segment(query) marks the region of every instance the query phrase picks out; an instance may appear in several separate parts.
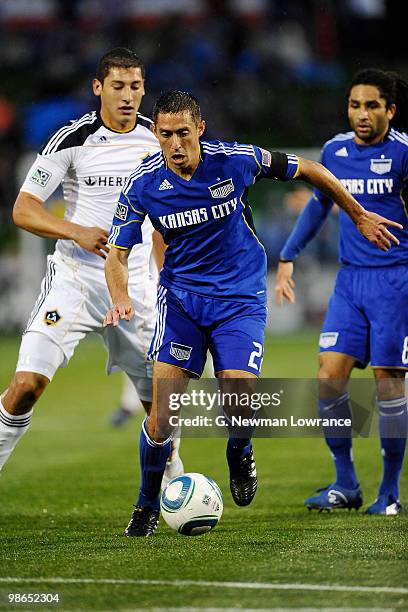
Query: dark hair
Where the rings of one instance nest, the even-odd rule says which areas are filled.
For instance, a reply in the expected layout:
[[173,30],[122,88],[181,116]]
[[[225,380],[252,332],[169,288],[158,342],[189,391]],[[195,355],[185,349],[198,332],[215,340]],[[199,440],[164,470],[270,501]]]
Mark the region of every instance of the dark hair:
[[102,83],[112,67],[128,68],[135,67],[140,67],[142,76],[144,79],[145,73],[144,66],[140,58],[130,49],[122,47],[117,47],[104,54],[99,61],[96,73],[96,78]]
[[348,90],[348,97],[352,88],[357,85],[371,85],[377,87],[381,96],[386,102],[386,109],[392,105],[396,105],[396,112],[391,122],[393,127],[404,131],[408,131],[408,82],[395,72],[387,71],[373,68],[369,68],[359,72],[353,77]]
[[190,112],[192,118],[197,125],[201,120],[201,111],[197,98],[189,92],[187,92],[176,90],[171,90],[161,95],[154,106],[153,115],[153,119],[156,124],[159,113],[165,113],[176,114],[185,111]]

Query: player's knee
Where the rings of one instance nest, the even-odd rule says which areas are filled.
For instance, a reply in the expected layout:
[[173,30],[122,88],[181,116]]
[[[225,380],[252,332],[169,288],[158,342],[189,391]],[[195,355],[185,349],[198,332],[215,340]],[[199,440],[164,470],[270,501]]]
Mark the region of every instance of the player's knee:
[[332,380],[333,381],[339,378],[339,374],[336,369],[330,366],[330,364],[323,364],[321,363],[319,368],[318,377],[320,382],[328,381]]
[[405,396],[405,372],[397,369],[375,369],[374,371],[376,382],[377,392],[377,396],[380,401],[385,401]]
[[338,367],[338,364],[334,364],[329,361],[320,360],[318,376],[319,384],[319,396],[324,399],[330,399],[339,395],[345,392],[347,388],[348,378],[348,374],[343,369]]
[[18,414],[30,410],[39,398],[48,384],[49,380],[41,374],[22,372],[17,372],[14,377],[7,394],[10,398],[14,412]]
[[173,429],[170,425],[168,415],[167,417],[156,415],[150,415],[146,422],[146,426],[149,437],[154,441],[160,443],[164,441],[172,435]]

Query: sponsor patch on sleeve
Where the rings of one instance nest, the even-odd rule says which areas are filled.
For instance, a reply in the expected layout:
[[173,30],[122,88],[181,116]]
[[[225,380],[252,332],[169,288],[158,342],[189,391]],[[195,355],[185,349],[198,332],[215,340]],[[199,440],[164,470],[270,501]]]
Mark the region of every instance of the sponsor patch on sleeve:
[[260,150],[262,154],[262,158],[261,162],[263,166],[265,166],[270,167],[272,162],[272,157],[270,152],[269,151],[262,148],[260,148]]
[[116,209],[115,214],[114,216],[123,221],[126,221],[128,212],[128,205],[119,202]]
[[30,178],[30,180],[42,187],[45,187],[52,175],[52,173],[40,167],[37,167],[33,173]]

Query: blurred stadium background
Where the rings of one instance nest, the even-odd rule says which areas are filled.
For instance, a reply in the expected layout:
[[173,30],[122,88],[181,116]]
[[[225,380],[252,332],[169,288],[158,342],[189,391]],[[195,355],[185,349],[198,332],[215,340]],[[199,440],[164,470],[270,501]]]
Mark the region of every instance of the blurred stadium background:
[[[89,86],[99,56],[115,45],[131,46],[143,59],[147,70],[147,93],[140,110],[150,116],[154,100],[161,91],[173,87],[192,90],[200,99],[207,124],[207,137],[238,140],[300,153],[317,159],[321,144],[335,133],[347,129],[346,109],[344,92],[350,77],[357,69],[371,65],[401,70],[406,76],[408,59],[404,49],[404,21],[399,19],[397,0],[293,0],[284,3],[273,0],[130,0],[121,2],[106,0],[0,0],[1,61],[3,77],[0,84],[0,334],[17,333],[23,326],[36,297],[44,270],[46,252],[52,249],[52,243],[16,230],[11,220],[11,211],[19,186],[34,155],[49,134],[66,121],[97,105]],[[319,237],[306,251],[297,267],[298,305],[278,311],[272,304],[273,290],[270,294],[269,330],[273,333],[285,333],[320,324],[335,274],[337,242],[336,217],[332,215]],[[254,190],[252,197],[256,226],[268,253],[270,272],[269,285],[273,288],[273,272],[280,249],[309,194],[301,185],[285,187],[264,182]],[[61,195],[57,193],[49,205],[58,214],[63,214]]]

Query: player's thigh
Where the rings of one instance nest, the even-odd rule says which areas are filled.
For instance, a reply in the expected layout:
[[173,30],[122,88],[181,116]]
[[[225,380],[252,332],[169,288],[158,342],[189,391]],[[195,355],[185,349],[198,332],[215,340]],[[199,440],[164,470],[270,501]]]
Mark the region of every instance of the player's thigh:
[[338,286],[340,283],[338,278],[335,290],[330,300],[321,332],[319,340],[319,350],[321,355],[327,352],[332,352],[347,355],[355,359],[356,367],[366,367],[370,359],[370,331],[369,322],[363,311],[353,302],[353,296],[348,292],[343,292]]
[[210,334],[209,346],[214,362],[214,370],[217,376],[219,372],[233,371],[247,372],[256,376],[260,376],[264,349],[264,333],[266,322],[266,309],[265,305],[238,303],[232,302],[229,308],[230,316],[217,324]]
[[389,269],[381,269],[376,276],[376,299],[368,300],[367,309],[371,327],[370,339],[371,347],[371,365],[375,368],[398,368],[404,370],[408,370],[408,270],[407,266],[396,266]]
[[206,359],[207,345],[206,335],[204,331],[187,311],[184,303],[173,293],[160,285],[158,293],[155,329],[148,356],[155,361],[182,369],[190,375],[197,377],[201,376]]
[[86,310],[87,294],[77,277],[74,270],[56,258],[49,256],[47,262],[47,271],[42,283],[41,291],[29,318],[21,344],[18,362],[18,370],[37,372],[46,376],[51,380],[56,368],[66,366],[78,343],[92,327],[88,319]]
[[62,349],[49,334],[33,331],[28,331],[22,336],[16,368],[16,373],[32,373],[40,375],[51,381],[57,369],[66,365],[67,359]]

